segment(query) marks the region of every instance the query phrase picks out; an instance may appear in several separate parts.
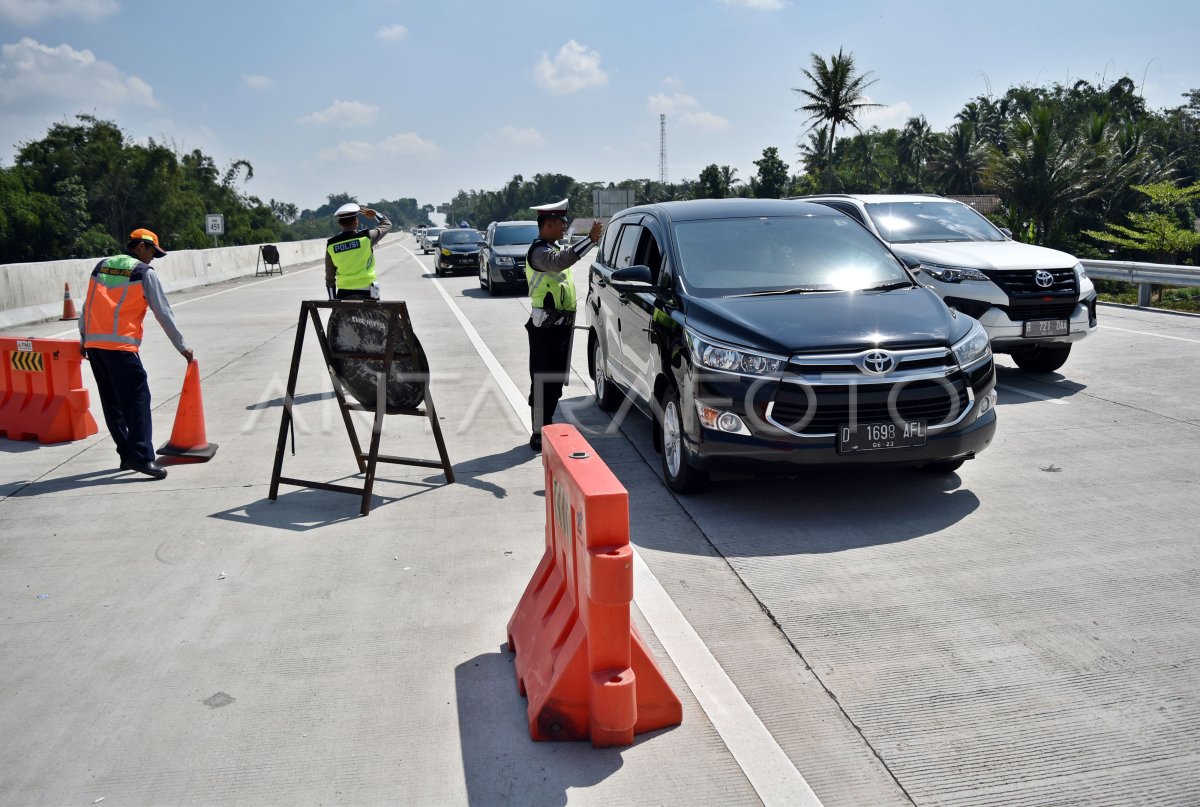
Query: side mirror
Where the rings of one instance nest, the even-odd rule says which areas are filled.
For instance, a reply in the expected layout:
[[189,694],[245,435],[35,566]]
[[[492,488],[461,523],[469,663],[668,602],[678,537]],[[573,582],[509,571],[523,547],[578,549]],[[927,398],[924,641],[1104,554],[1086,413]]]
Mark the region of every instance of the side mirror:
[[918,259],[911,256],[898,256],[907,267],[914,272],[920,269],[921,265],[921,261]]
[[1013,233],[1009,228],[1003,227],[998,228],[1007,238],[1012,239]]
[[610,286],[619,293],[646,293],[654,290],[651,271],[649,267],[644,265],[634,265],[613,271]]

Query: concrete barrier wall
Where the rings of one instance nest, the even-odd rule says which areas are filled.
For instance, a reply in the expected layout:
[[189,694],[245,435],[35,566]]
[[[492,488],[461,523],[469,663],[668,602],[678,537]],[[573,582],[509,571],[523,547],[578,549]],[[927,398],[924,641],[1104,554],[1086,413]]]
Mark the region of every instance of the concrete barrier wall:
[[[76,307],[80,310],[90,274],[100,258],[89,258],[36,263],[0,265],[0,328],[59,318],[62,313],[64,283],[69,283]],[[167,292],[215,283],[254,274],[258,259],[259,244],[211,249],[174,251],[152,263]],[[290,267],[322,260],[326,243],[323,238],[305,241],[276,243],[285,272]]]

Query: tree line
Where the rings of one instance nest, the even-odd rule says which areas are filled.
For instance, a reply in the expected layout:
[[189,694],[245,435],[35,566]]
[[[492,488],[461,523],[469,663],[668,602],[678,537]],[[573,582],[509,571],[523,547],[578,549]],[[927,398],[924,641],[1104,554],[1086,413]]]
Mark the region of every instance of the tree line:
[[[857,69],[852,55],[841,50],[827,59],[811,53],[805,86],[794,88],[807,124],[796,142],[794,173],[776,145],[764,148],[752,175],[744,179],[729,164],[710,163],[695,177],[663,183],[647,179],[584,182],[563,174],[517,175],[495,190],[459,190],[450,202],[446,221],[484,227],[491,221],[532,218],[531,206],[566,197],[575,212],[591,211],[591,193],[598,188],[632,188],[637,203],[734,196],[773,198],[822,192],[990,195],[1000,198],[1001,210],[992,216],[1021,240],[1051,246],[1082,256],[1195,263],[1200,238],[1193,225],[1200,212],[1200,88],[1184,94],[1184,104],[1160,111],[1149,110],[1131,78],[1122,76],[1106,86],[1083,81],[1046,87],[1012,86],[1001,96],[982,95],[966,102],[947,131],[935,132],[921,114],[895,129],[862,128],[858,119],[873,106],[865,96],[874,79]],[[132,223],[152,222],[171,249],[202,248],[212,243],[203,230],[204,213],[221,212],[225,217],[224,244],[252,244],[328,236],[332,211],[355,196],[335,192],[316,210],[299,210],[293,203],[261,199],[244,191],[254,167],[243,159],[221,167],[198,149],[184,154],[160,142],[132,143],[115,123],[80,114],[73,122],[53,125],[44,138],[19,146],[14,164],[0,171],[0,263],[103,255],[119,250]],[[400,229],[430,223],[433,206],[401,198],[363,202],[383,211]]]
[[[344,193],[328,195],[328,202],[315,210],[299,210],[295,204],[272,199],[266,202],[243,190],[255,173],[247,160],[233,160],[223,168],[198,149],[184,153],[151,139],[145,145],[130,140],[116,123],[81,114],[72,121],[53,125],[42,139],[19,145],[13,165],[0,169],[0,264],[102,256],[122,251],[128,233],[137,225],[151,226],[169,250],[211,247],[213,238],[203,231],[206,213],[223,213],[226,232],[219,238],[222,245],[259,244],[330,236],[332,212],[346,201],[358,201]],[[419,205],[413,198],[369,202],[403,228],[431,222],[432,205]]]

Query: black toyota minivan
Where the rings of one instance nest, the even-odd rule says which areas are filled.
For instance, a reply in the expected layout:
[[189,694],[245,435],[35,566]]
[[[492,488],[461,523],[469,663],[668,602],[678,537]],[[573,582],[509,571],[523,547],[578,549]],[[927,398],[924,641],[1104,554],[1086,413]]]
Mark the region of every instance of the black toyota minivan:
[[845,215],[820,205],[778,200],[722,199],[647,204],[623,210],[608,225],[589,271],[589,363],[599,407],[614,412],[625,396],[653,419],[666,482],[679,493],[693,492],[709,484],[709,470],[787,470],[820,465],[910,465],[941,473],[953,472],[988,445],[995,431],[995,372],[987,336],[977,321],[946,306],[935,293],[921,285],[886,245]]

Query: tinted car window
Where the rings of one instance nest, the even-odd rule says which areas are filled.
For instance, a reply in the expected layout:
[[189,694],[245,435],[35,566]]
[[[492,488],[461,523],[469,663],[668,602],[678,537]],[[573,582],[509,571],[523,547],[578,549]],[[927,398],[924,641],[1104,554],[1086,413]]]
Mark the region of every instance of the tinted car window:
[[860,225],[842,216],[685,220],[674,225],[680,262],[678,271],[696,296],[714,297],[768,290],[830,291],[866,289],[889,283],[911,281],[900,262]]
[[445,245],[454,244],[459,244],[476,243],[482,240],[481,234],[476,231],[467,229],[461,229],[459,230],[450,230],[446,231],[441,235],[440,242]]
[[634,258],[643,229],[640,225],[626,225],[621,231],[619,244],[615,250],[611,265],[618,270],[635,264]]
[[985,218],[970,208],[957,202],[935,201],[880,203],[867,204],[867,211],[882,237],[891,244],[939,241],[1005,241],[1003,234]]
[[538,229],[536,223],[532,222],[528,225],[497,227],[495,233],[494,245],[499,246],[529,244],[538,238]]

